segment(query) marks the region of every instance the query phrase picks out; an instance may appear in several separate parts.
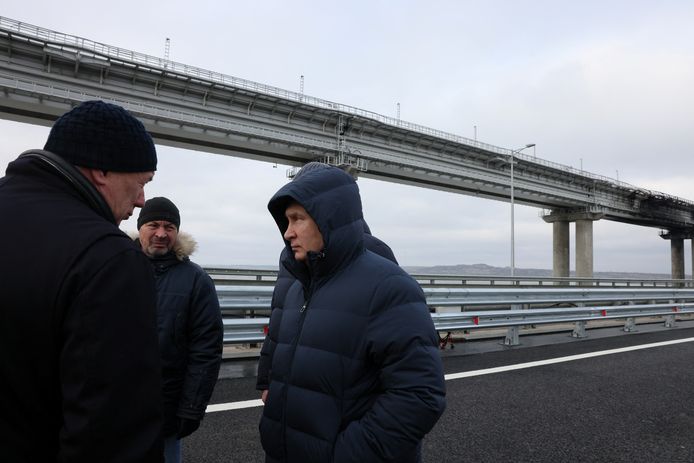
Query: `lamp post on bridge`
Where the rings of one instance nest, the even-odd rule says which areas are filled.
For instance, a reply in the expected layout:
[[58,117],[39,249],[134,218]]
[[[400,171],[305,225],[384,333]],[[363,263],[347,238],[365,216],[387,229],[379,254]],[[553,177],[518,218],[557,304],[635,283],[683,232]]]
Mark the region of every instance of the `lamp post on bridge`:
[[510,192],[511,214],[511,256],[510,273],[512,277],[515,276],[515,255],[514,212],[514,165],[515,163],[514,156],[523,150],[528,148],[535,147],[534,143],[527,144],[523,147],[511,151],[510,168]]

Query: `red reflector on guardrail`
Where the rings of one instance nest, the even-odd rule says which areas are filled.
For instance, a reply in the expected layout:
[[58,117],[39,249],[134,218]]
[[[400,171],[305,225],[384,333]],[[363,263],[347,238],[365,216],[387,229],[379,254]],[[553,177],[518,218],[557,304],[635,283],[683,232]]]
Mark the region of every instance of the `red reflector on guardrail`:
[[264,326],[263,329],[264,334],[267,335],[269,331],[269,327],[268,326]]
[[679,307],[676,306],[672,308],[673,313],[674,312],[678,312],[679,311]]
[[604,308],[602,311],[601,309],[601,314],[602,316],[606,316],[607,314],[607,312]]
[[475,325],[479,325],[479,318],[478,316],[474,316],[473,318],[473,322]]

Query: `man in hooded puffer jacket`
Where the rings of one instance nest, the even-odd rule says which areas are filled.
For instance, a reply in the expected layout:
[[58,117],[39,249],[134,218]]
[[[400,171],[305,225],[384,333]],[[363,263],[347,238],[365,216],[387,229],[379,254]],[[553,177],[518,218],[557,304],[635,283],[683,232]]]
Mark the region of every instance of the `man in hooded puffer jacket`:
[[296,279],[287,292],[271,365],[269,391],[260,424],[260,434],[267,462],[307,463],[380,462],[421,462],[421,440],[432,428],[445,408],[445,388],[437,337],[423,293],[417,283],[394,263],[364,248],[364,229],[360,196],[354,178],[341,170],[333,167],[308,173],[282,187],[270,201],[268,207],[284,238],[287,255],[282,263]]
[[159,343],[162,362],[162,378],[164,410],[165,463],[177,463],[181,461],[180,440],[198,429],[216,382],[222,358],[223,328],[220,308],[214,284],[205,271],[188,258],[195,251],[196,243],[190,235],[179,231],[180,215],[178,208],[168,198],[156,197],[145,202],[138,219],[139,244],[153,266],[156,282]]
[[[279,327],[286,294],[295,279],[282,264],[287,255],[287,248],[283,246],[279,260],[279,270],[271,301],[271,309],[270,326],[273,330],[269,330],[262,346],[258,363],[256,389],[261,391],[261,400],[265,401],[268,393],[270,370],[276,342],[276,331]],[[392,250],[385,242],[372,235],[369,226],[364,221],[364,247],[369,250],[390,260],[396,264],[398,263]],[[293,179],[299,179],[308,172],[331,168],[328,164],[317,162],[309,162],[303,166]]]

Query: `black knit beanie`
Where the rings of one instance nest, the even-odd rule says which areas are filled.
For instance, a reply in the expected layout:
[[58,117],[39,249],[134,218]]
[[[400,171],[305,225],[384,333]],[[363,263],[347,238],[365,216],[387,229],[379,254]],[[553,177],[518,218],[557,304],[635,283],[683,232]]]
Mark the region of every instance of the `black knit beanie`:
[[180,227],[180,217],[178,208],[168,199],[164,197],[155,197],[146,201],[139,214],[137,222],[137,226],[138,230],[146,223],[159,220],[167,221],[173,223],[177,229]]
[[157,160],[155,147],[151,136],[145,129],[142,123],[122,107],[101,101],[88,101],[82,103],[60,117],[53,125],[44,149],[60,156],[72,164],[78,166],[116,172],[147,172],[156,170]]

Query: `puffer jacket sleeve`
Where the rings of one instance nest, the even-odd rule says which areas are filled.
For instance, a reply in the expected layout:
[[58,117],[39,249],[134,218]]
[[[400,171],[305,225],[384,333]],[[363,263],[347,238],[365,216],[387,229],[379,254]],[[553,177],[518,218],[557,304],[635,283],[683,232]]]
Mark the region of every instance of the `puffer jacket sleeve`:
[[188,319],[188,338],[189,346],[187,371],[185,375],[181,398],[176,416],[198,420],[202,419],[216,383],[222,358],[223,336],[223,325],[218,298],[213,281],[205,272],[198,268],[190,304],[190,309]]
[[336,440],[334,452],[334,462],[411,461],[420,441],[433,427],[445,408],[445,387],[442,366],[434,326],[423,294],[416,282],[406,275],[401,274],[386,278],[378,287],[372,302],[371,319],[367,333],[368,351],[370,358],[380,370],[379,382],[383,391],[362,418],[349,424]]
[[[59,461],[88,462],[162,461],[163,444],[160,435],[162,423],[161,374],[157,336],[155,287],[151,267],[142,253],[133,247],[116,254],[91,275],[94,265],[78,263],[74,275],[66,275],[64,289],[65,297],[78,293],[69,306],[62,327],[63,346],[60,356],[61,391],[63,415]],[[101,255],[114,244],[113,240],[103,239],[87,255]],[[85,284],[75,283],[84,277],[88,278]],[[137,406],[133,406],[133,400],[137,400]]]

